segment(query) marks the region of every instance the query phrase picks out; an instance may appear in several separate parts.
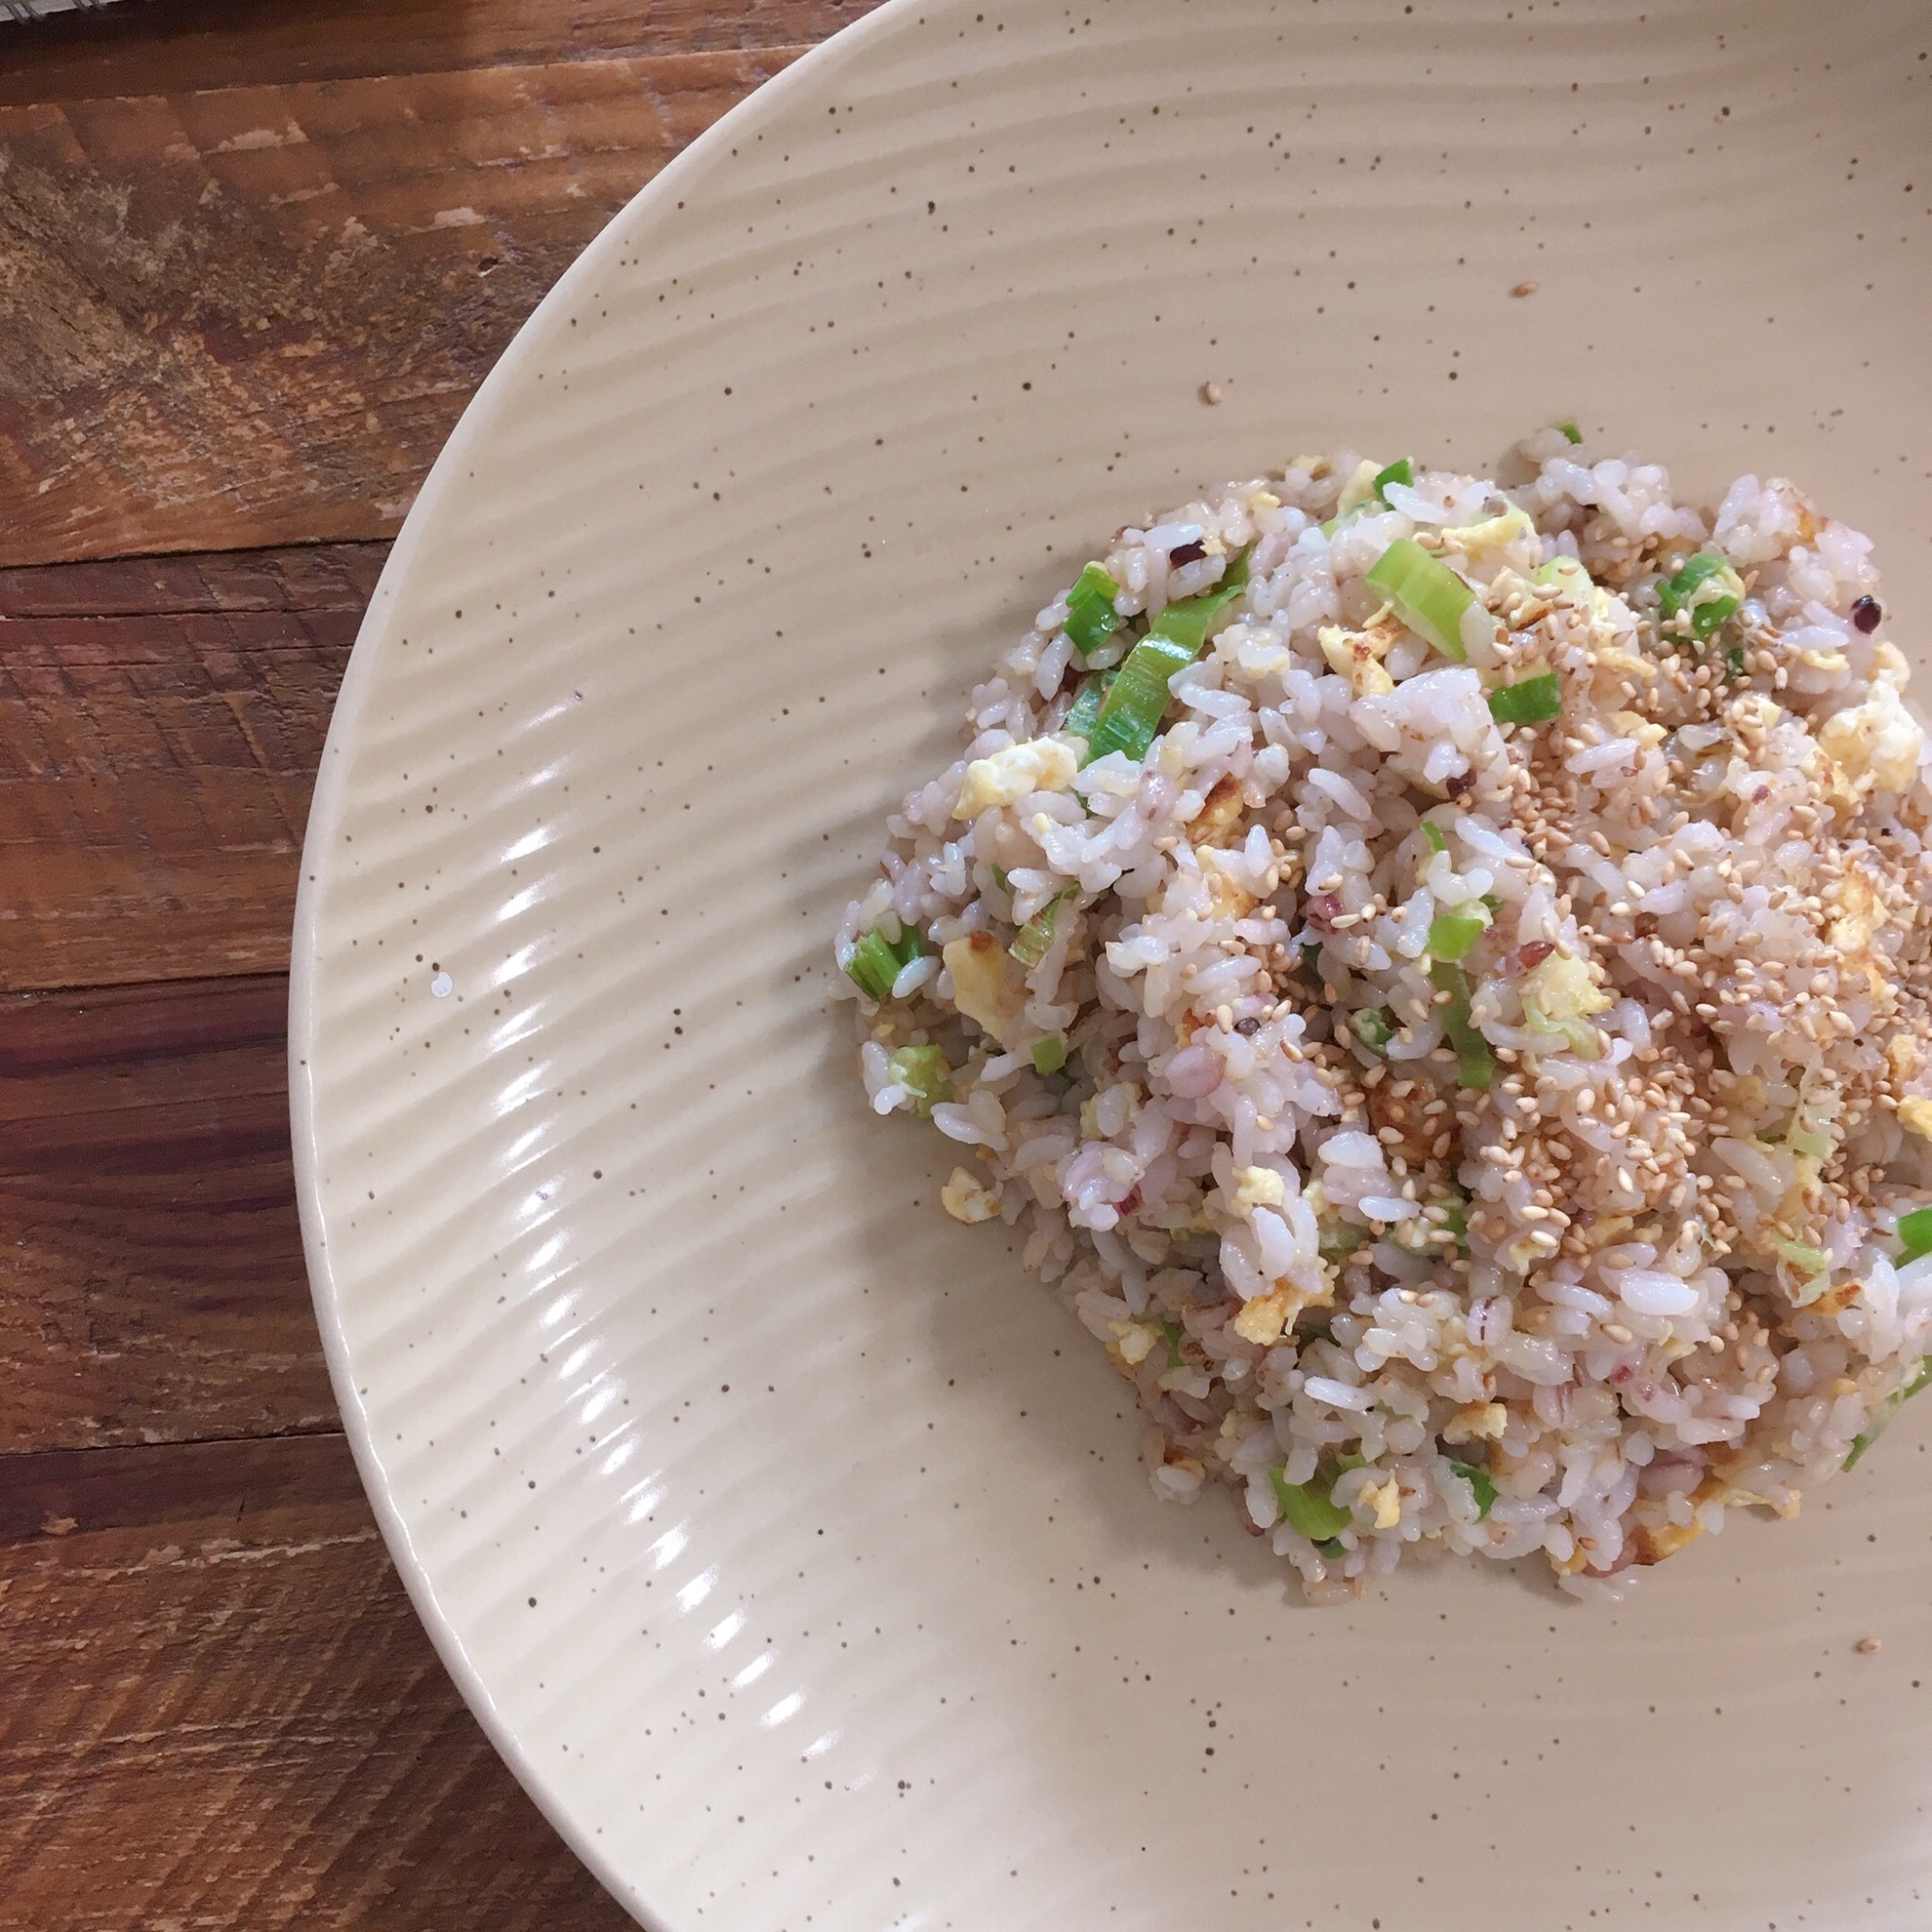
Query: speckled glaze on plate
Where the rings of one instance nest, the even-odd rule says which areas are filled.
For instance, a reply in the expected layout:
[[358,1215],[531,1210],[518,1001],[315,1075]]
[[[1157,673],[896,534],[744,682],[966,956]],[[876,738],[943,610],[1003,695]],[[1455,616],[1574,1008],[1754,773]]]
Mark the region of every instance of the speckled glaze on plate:
[[360,637],[329,740],[304,863],[292,1021],[297,1154],[315,1293],[345,1413],[396,1560],[453,1673],[519,1775],[618,1897],[660,1932],[1197,1926],[1404,1932],[1922,1928],[1932,1908],[1932,1500],[1921,1413],[1798,1523],[1745,1526],[1683,1554],[1622,1609],[1575,1608],[1529,1574],[1442,1565],[1342,1611],[1305,1611],[1224,1501],[1164,1509],[1147,1492],[1128,1393],[995,1232],[956,1228],[937,1208],[944,1145],[866,1113],[826,944],[900,789],[938,761],[965,689],[1101,536],[1191,485],[1344,442],[1487,467],[1521,429],[1568,412],[1705,489],[1743,468],[1790,473],[1876,539],[1896,606],[1932,608],[1926,314],[1932,313],[1932,26],[1922,6],[1318,0],[895,0],[762,89],[652,185],[568,273],[483,387],[410,517]]

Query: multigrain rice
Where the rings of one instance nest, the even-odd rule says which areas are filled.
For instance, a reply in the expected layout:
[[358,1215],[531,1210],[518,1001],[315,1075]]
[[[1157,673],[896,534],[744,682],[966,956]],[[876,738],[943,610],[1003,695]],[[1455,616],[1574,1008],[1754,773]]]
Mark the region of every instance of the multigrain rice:
[[[956,1219],[1005,1221],[1140,1396],[1151,1487],[1183,1503],[1218,1480],[1319,1601],[1357,1591],[1420,1540],[1506,1560],[1541,1552],[1574,1594],[1612,1594],[1747,1503],[1795,1515],[1804,1490],[1842,1469],[1926,1378],[1932,1311],[1932,1218],[1899,1224],[1932,1196],[1926,753],[1864,536],[1822,515],[1788,481],[1741,476],[1710,515],[1676,501],[1659,465],[1591,457],[1568,424],[1525,440],[1498,481],[1338,455],[1215,490],[1117,538],[971,694],[961,755],[893,814],[879,880],[848,909],[836,942],[873,1109],[927,1116],[961,1154],[942,1198]],[[1093,722],[1101,681],[1156,671],[1152,712]],[[1181,640],[1166,657],[1136,646],[1164,626]]]

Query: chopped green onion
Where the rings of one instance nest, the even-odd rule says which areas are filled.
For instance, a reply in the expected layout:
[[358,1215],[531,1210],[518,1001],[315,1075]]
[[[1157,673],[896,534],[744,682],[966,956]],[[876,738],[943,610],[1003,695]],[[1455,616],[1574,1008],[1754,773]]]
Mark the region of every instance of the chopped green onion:
[[1450,993],[1450,1003],[1442,1009],[1444,1032],[1459,1057],[1459,1083],[1465,1088],[1488,1089],[1493,1077],[1494,1063],[1488,1041],[1471,1021],[1470,991],[1466,974],[1460,965],[1437,957],[1431,967],[1431,979],[1437,990]]
[[1047,901],[1019,929],[1009,951],[1011,957],[1029,972],[1039,963],[1054,943],[1058,909],[1066,893],[1063,892]]
[[1481,1521],[1487,1517],[1497,1496],[1496,1488],[1487,1471],[1452,1458],[1447,1458],[1451,1469],[1470,1486],[1477,1505],[1477,1520]]
[[1404,457],[1383,468],[1374,478],[1374,494],[1381,502],[1387,503],[1386,489],[1389,484],[1393,483],[1407,487],[1413,486],[1413,469],[1409,459]]
[[1441,828],[1432,819],[1424,818],[1421,822],[1420,828],[1425,840],[1432,852],[1440,853],[1447,850],[1447,839]]
[[1370,1459],[1357,1452],[1341,1452],[1329,1460],[1336,1476],[1356,1468],[1370,1466]]
[[899,971],[922,953],[923,948],[917,931],[907,926],[895,947],[875,930],[866,933],[855,944],[845,969],[849,977],[873,1000],[881,1002],[888,998]]
[[1098,712],[1118,674],[1116,670],[1109,669],[1089,678],[1083,683],[1062,727],[1067,733],[1091,741]]
[[1744,647],[1740,644],[1733,644],[1725,651],[1725,664],[1727,675],[1734,676],[1743,676],[1746,668]]
[[1463,616],[1476,600],[1476,592],[1455,571],[1408,538],[1401,538],[1389,546],[1366,575],[1365,582],[1393,607],[1405,623],[1457,663],[1464,661],[1466,653],[1460,635]]
[[1659,585],[1660,608],[1666,621],[1688,611],[1691,633],[1699,642],[1706,641],[1719,627],[1736,613],[1743,600],[1744,584],[1723,555],[1702,551],[1690,556],[1677,572]]
[[1287,1483],[1284,1463],[1269,1469],[1270,1480],[1283,1519],[1298,1533],[1318,1544],[1338,1536],[1351,1521],[1350,1513],[1308,1486]]
[[1136,643],[1121,667],[1095,716],[1093,729],[1088,735],[1087,763],[1115,751],[1124,752],[1135,762],[1144,757],[1157,732],[1171,696],[1170,679],[1194,660],[1195,648],[1155,633]]
[[1217,615],[1246,589],[1248,579],[1248,554],[1245,550],[1231,558],[1219,582],[1198,595],[1169,605],[1150,622],[1149,639],[1165,638],[1185,648],[1190,659],[1203,645]]
[[1562,706],[1559,680],[1554,672],[1544,672],[1496,689],[1489,694],[1488,702],[1492,718],[1498,723],[1520,724],[1547,722],[1561,716]]
[[1182,1346],[1186,1333],[1179,1323],[1166,1317],[1155,1317],[1155,1323],[1167,1344],[1168,1356],[1166,1366],[1169,1371],[1185,1366]]
[[1549,1017],[1534,995],[1525,990],[1520,995],[1525,1020],[1532,1030],[1563,1037],[1580,1059],[1599,1060],[1603,1053],[1603,1039],[1597,1028],[1589,1020],[1574,1015],[1557,1018]]
[[1088,562],[1067,596],[1067,615],[1062,628],[1068,639],[1083,657],[1092,653],[1115,632],[1122,621],[1113,606],[1120,587],[1106,568],[1097,562]]
[[1031,1060],[1036,1071],[1043,1076],[1058,1072],[1065,1066],[1067,1057],[1066,1043],[1063,1036],[1052,1035],[1036,1041],[1030,1049]]
[[1899,1217],[1896,1223],[1896,1234],[1904,1245],[1896,1262],[1901,1265],[1932,1251],[1932,1206],[1914,1209]]
[[1303,970],[1318,980],[1321,978],[1321,946],[1320,942],[1307,942],[1300,949],[1300,956]]
[[1467,1242],[1467,1230],[1466,1213],[1462,1206],[1446,1206],[1444,1225],[1448,1227],[1460,1246],[1466,1250]]
[[1829,1131],[1800,1126],[1795,1123],[1785,1136],[1785,1145],[1798,1154],[1820,1160],[1828,1158],[1832,1152],[1833,1143]]
[[1490,923],[1490,920],[1464,908],[1437,914],[1431,923],[1427,945],[1431,956],[1437,960],[1456,961],[1464,957]]
[[991,867],[992,876],[996,885],[1003,892],[1009,890],[1009,875],[1005,868],[996,865]]
[[1560,420],[1553,425],[1566,439],[1573,445],[1580,444],[1583,440],[1579,426],[1574,418],[1566,418]]
[[889,1057],[888,1066],[891,1078],[914,1096],[916,1114],[921,1118],[927,1118],[934,1103],[950,1099],[952,1095],[951,1067],[940,1048],[931,1045],[900,1047]]
[[1395,1037],[1395,1028],[1389,1025],[1388,1016],[1379,1007],[1364,1007],[1350,1023],[1356,1038],[1373,1053],[1379,1053]]
[[1852,1449],[1842,1466],[1847,1471],[1853,1468],[1880,1435],[1903,1403],[1932,1384],[1932,1359],[1923,1362],[1916,1376],[1886,1399],[1870,1426],[1856,1438]]
[[1815,1276],[1829,1268],[1829,1259],[1822,1250],[1812,1245],[1794,1239],[1781,1238],[1772,1243],[1776,1253],[1797,1267],[1805,1271],[1808,1276]]

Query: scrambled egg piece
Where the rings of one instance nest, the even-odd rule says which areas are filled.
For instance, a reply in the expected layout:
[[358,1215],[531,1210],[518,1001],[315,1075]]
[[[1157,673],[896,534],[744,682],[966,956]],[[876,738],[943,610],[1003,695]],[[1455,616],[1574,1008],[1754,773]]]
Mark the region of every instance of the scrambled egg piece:
[[1864,870],[1854,862],[1844,874],[1835,896],[1835,915],[1829,935],[1830,943],[1846,968],[1861,965],[1875,995],[1883,990],[1884,977],[1870,953],[1870,940],[1885,919],[1885,910]]
[[1468,525],[1445,527],[1441,532],[1444,549],[1461,553],[1466,561],[1492,554],[1495,565],[1525,573],[1537,568],[1541,554],[1541,539],[1529,515],[1520,507],[1513,505],[1500,515]]
[[1245,1214],[1257,1207],[1278,1208],[1284,1204],[1286,1196],[1286,1183],[1282,1177],[1272,1169],[1257,1166],[1236,1169],[1236,1190],[1234,1199],[1234,1207],[1237,1212]]
[[1611,713],[1611,721],[1622,735],[1636,739],[1640,746],[1647,750],[1661,742],[1666,734],[1663,726],[1634,712],[1623,710]]
[[1394,634],[1382,625],[1356,632],[1334,624],[1321,627],[1317,637],[1324,657],[1334,670],[1349,679],[1354,696],[1386,695],[1395,690],[1394,680],[1379,662],[1394,641]]
[[1898,1104],[1897,1115],[1900,1124],[1909,1131],[1923,1138],[1932,1139],[1932,1100],[1918,1097],[1909,1097]]
[[1380,467],[1374,460],[1362,459],[1340,493],[1335,513],[1340,518],[1377,497],[1376,479],[1380,472]]
[[1277,1341],[1299,1309],[1302,1298],[1292,1290],[1279,1288],[1268,1293],[1248,1299],[1230,1324],[1237,1335],[1259,1347],[1267,1347]]
[[1371,1504],[1375,1510],[1374,1526],[1378,1530],[1393,1528],[1399,1524],[1401,1518],[1400,1489],[1397,1477],[1391,1474],[1381,1485],[1364,1487],[1358,1498],[1359,1502]]
[[1923,743],[1923,731],[1902,703],[1894,681],[1883,675],[1872,686],[1866,700],[1828,719],[1817,733],[1820,748],[1839,767],[1855,791],[1865,779],[1876,788],[1896,791],[1908,787],[1916,772]]
[[1027,995],[1023,973],[1005,949],[987,932],[974,931],[947,944],[941,956],[952,981],[954,1005],[994,1038],[1004,1040],[1005,1034],[1024,1008]]
[[1001,1198],[997,1190],[986,1188],[967,1168],[955,1168],[941,1191],[942,1206],[952,1218],[966,1224],[980,1223],[997,1217],[1001,1209]]
[[1206,796],[1201,810],[1189,826],[1190,838],[1194,843],[1211,845],[1239,822],[1245,809],[1239,781],[1231,776],[1224,776],[1210,789]]
[[1158,1330],[1151,1325],[1129,1321],[1118,1321],[1109,1323],[1109,1332],[1114,1336],[1114,1350],[1128,1368],[1137,1367],[1148,1356],[1162,1338]]
[[1595,984],[1587,961],[1570,954],[1552,953],[1522,980],[1520,992],[1550,1020],[1559,1021],[1588,1016],[1607,1009],[1614,1003],[1609,995]]
[[1667,1524],[1655,1530],[1639,1523],[1631,1534],[1636,1549],[1635,1562],[1640,1566],[1656,1565],[1676,1553],[1703,1534],[1703,1525],[1694,1520],[1689,1524]]
[[1213,917],[1238,920],[1258,903],[1254,895],[1243,885],[1232,877],[1215,862],[1217,855],[1213,848],[1203,848],[1194,851],[1209,896]]
[[952,816],[965,821],[991,808],[1009,805],[1037,791],[1055,792],[1069,790],[1078,770],[1078,758],[1070,745],[1053,737],[1019,743],[968,765]]
[[1456,1444],[1502,1437],[1507,1425],[1507,1409],[1501,1402],[1472,1404],[1459,1410],[1443,1427],[1440,1437],[1445,1443]]

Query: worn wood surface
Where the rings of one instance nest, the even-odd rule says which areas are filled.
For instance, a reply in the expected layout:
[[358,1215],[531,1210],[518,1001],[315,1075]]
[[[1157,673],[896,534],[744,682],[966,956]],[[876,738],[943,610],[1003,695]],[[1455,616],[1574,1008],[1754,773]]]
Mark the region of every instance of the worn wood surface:
[[0,1255],[6,1256],[0,1324],[0,1449],[25,1451],[334,1429],[337,1417],[317,1345],[292,1190],[285,1057],[286,981],[280,976],[0,999]]
[[283,970],[307,799],[337,686],[386,546],[371,544],[0,571],[0,988],[13,989]]
[[724,107],[870,0],[128,0],[123,8],[0,32],[0,1932],[240,1932],[279,1925],[405,1932],[612,1932],[625,1921],[538,1817],[463,1709],[395,1580],[339,1433],[307,1297],[291,1182],[283,1055],[288,925],[308,796],[336,686],[391,533],[468,396],[543,291],[615,207]]
[[0,492],[15,512],[0,524],[0,563],[393,534],[465,402],[540,295],[611,215],[681,147],[797,50],[777,49],[518,65],[0,108]]
[[508,1776],[443,1674],[384,1556],[340,1436],[0,1458],[0,1928],[301,1928],[347,1932],[613,1932],[629,1922],[562,1846]]

